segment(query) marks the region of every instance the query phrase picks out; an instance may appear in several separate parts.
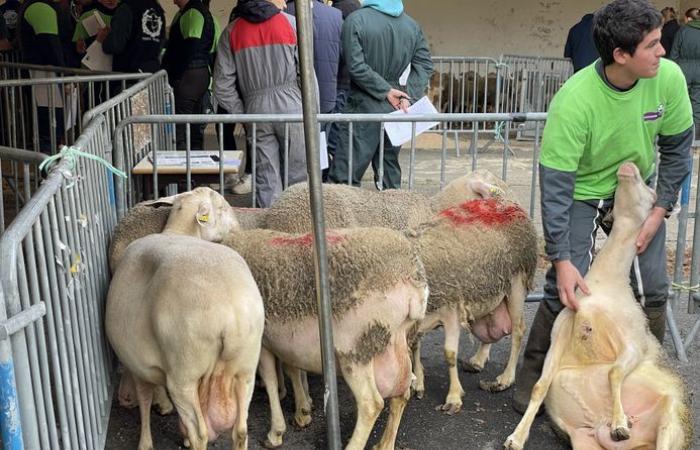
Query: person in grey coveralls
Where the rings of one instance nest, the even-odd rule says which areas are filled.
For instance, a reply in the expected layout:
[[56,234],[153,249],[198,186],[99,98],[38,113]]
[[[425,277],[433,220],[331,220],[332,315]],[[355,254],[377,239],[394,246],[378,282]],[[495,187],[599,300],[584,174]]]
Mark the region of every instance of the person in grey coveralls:
[[[219,41],[214,72],[213,92],[218,104],[231,114],[298,114],[302,112],[302,107],[296,34],[296,23],[294,17],[281,11],[286,4],[284,0],[239,0],[233,12],[234,19],[223,32]],[[254,134],[252,124],[246,125],[246,134],[250,143],[255,137],[255,194],[258,207],[269,207],[279,196],[283,189],[285,162],[288,166],[288,185],[306,181],[306,166],[303,128],[301,124],[289,124],[287,140],[289,159],[285,161],[285,125],[281,123],[257,123]]]

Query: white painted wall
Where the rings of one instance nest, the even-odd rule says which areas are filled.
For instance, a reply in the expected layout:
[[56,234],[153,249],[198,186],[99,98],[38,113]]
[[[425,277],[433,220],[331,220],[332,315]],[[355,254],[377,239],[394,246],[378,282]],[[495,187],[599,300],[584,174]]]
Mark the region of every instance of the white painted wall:
[[[497,56],[503,53],[525,55],[562,56],[564,44],[569,28],[578,21],[583,14],[591,12],[607,2],[602,0],[404,0],[406,11],[420,23],[429,42],[433,55],[452,56]],[[234,4],[234,0],[212,0],[211,11],[223,26]],[[653,0],[658,7],[671,6],[677,9],[696,0]],[[177,9],[171,0],[160,0],[171,19]]]

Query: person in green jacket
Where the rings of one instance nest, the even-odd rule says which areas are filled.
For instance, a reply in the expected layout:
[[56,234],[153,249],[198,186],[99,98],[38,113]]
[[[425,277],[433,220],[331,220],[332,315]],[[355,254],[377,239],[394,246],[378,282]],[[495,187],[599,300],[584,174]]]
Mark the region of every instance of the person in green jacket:
[[[433,70],[431,58],[426,40],[420,27],[415,20],[403,12],[402,0],[364,0],[362,8],[349,15],[342,25],[342,47],[351,82],[349,97],[342,113],[388,113],[399,109],[406,110],[412,101],[420,99],[424,94]],[[338,141],[329,170],[330,181],[337,183],[349,183],[359,186],[363,175],[371,162],[375,174],[374,179],[378,189],[389,188],[401,188],[401,170],[398,159],[400,147],[392,146],[388,138],[384,137],[383,180],[379,179],[380,123],[354,123],[352,166],[352,180],[348,180],[349,143],[348,134],[348,124],[342,124],[338,133]],[[400,83],[401,76],[410,66],[410,72],[405,85]]]
[[680,66],[686,79],[689,94],[693,111],[693,116],[695,124],[700,123],[700,19],[696,18],[690,21],[676,33],[670,53],[670,58]]

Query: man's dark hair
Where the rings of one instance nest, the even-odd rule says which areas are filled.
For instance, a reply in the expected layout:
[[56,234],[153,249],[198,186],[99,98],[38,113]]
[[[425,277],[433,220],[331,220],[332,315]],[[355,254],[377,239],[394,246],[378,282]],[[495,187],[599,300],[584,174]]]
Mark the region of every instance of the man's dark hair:
[[662,26],[662,17],[652,4],[645,0],[615,0],[595,11],[593,25],[593,33],[595,45],[604,65],[608,65],[614,62],[613,52],[617,48],[633,56],[638,45],[648,33]]

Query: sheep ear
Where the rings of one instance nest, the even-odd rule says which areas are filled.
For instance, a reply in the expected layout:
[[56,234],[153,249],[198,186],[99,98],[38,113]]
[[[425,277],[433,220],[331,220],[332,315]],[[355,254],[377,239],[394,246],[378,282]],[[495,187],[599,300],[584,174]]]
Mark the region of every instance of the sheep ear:
[[208,201],[202,201],[199,206],[198,210],[195,217],[197,222],[200,226],[209,226],[210,217],[212,206],[211,202],[207,200]]
[[156,200],[142,202],[141,205],[156,208],[164,206],[172,206],[175,199],[178,195],[174,195],[169,197],[163,197]]
[[503,191],[495,185],[479,180],[470,180],[468,183],[468,187],[479,196],[482,198],[498,197],[503,195]]

